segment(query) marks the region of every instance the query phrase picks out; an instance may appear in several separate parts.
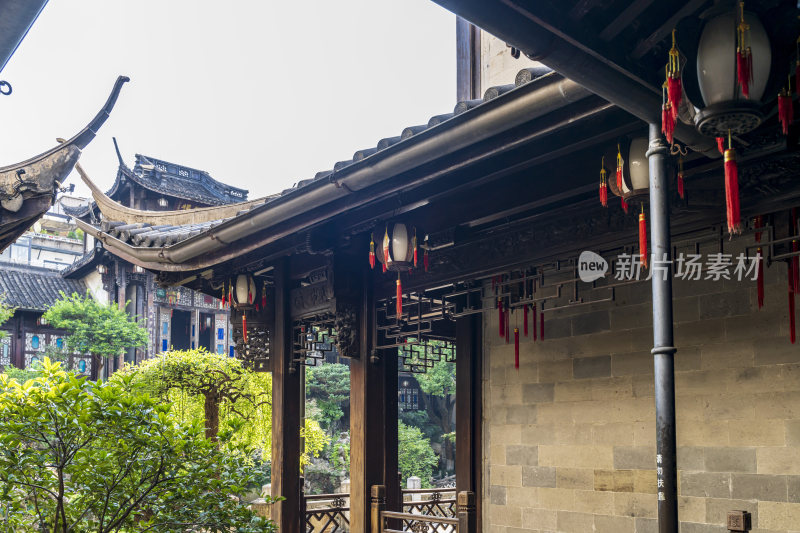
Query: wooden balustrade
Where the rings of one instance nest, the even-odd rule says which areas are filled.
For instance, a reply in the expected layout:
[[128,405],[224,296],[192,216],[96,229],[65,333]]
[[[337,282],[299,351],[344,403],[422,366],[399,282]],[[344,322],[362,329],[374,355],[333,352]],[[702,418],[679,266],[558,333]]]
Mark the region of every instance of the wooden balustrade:
[[[371,490],[371,533],[404,533],[408,532],[417,533],[476,533],[477,529],[476,516],[476,506],[475,493],[464,491],[457,494],[457,512],[455,516],[444,516],[433,514],[422,514],[420,507],[414,507],[415,504],[442,501],[441,497],[425,501],[410,502],[411,508],[420,512],[396,512],[386,510],[386,494],[384,485],[372,485]],[[423,489],[403,492],[407,494],[440,494],[444,492],[452,491],[452,489]],[[441,508],[442,514],[446,512]]]

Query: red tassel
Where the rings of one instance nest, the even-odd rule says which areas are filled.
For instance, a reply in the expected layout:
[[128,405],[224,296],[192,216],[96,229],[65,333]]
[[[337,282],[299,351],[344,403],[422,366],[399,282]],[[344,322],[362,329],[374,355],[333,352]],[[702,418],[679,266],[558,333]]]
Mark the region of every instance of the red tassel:
[[725,150],[725,138],[723,137],[716,137],[717,147],[720,154],[724,154]]
[[253,295],[249,288],[249,284],[248,287],[248,302],[251,306],[253,303]]
[[737,51],[737,57],[736,61],[737,65],[737,81],[741,89],[742,94],[745,99],[749,99],[749,85],[752,78],[752,56],[749,48]]
[[622,158],[619,143],[618,145],[617,163],[616,172],[616,182],[617,188],[620,194],[622,194],[623,188],[623,171],[624,161]]
[[242,317],[243,331],[243,340],[245,344],[248,342],[248,333],[247,328],[246,313],[243,313]]
[[260,306],[258,302],[257,302],[255,306],[255,310],[258,311],[260,310]]
[[515,354],[515,369],[519,370],[519,330],[518,328],[514,328],[514,332]]
[[739,2],[740,11],[739,22],[737,26],[737,54],[736,58],[737,72],[737,81],[741,88],[742,94],[744,98],[749,99],[749,91],[750,83],[753,79],[752,58],[751,50],[749,46],[749,25],[745,22],[744,13],[744,2]]
[[[793,292],[800,293],[800,256],[794,255],[791,260],[792,267],[793,287]],[[798,241],[792,241],[792,251],[796,254],[798,251]]]
[[532,314],[533,336],[533,340],[536,341],[537,339],[537,328],[538,330],[537,321],[537,307],[535,303],[532,306]]
[[662,132],[671,146],[674,140],[674,136],[675,120],[673,116],[672,108],[669,102],[662,105]]
[[629,212],[629,208],[628,204],[624,198],[621,198],[621,206],[623,210],[626,214]]
[[792,122],[793,118],[793,106],[792,99],[788,91],[782,91],[778,97],[778,110],[779,120],[781,124],[782,131],[784,135],[788,135],[788,129]]
[[607,199],[608,197],[607,186],[605,182],[601,182],[600,186],[599,187],[599,196],[600,202],[603,207],[607,207]]
[[223,309],[225,306],[226,302],[226,298],[225,283],[223,282],[222,291],[221,302]]
[[413,264],[414,268],[416,268],[418,264],[418,248],[417,244],[416,227],[414,230],[414,235],[412,240],[413,254]]
[[528,337],[528,304],[523,305],[524,311],[523,310],[524,319],[524,325],[523,329],[524,333],[524,336]]
[[790,335],[790,340],[793,345],[796,339],[795,324],[795,294],[792,289],[793,283],[793,278],[792,267],[788,268],[789,284],[788,298],[789,302]]
[[648,261],[647,244],[647,228],[645,216],[642,205],[642,211],[639,216],[639,243],[640,259],[641,265],[645,268],[647,268]]
[[676,29],[672,30],[672,46],[669,52],[669,59],[666,72],[667,95],[670,106],[670,112],[673,124],[672,128],[674,131],[674,125],[678,115],[679,109],[682,99],[682,86],[681,75],[680,54],[676,45]]
[[[756,229],[754,236],[756,242],[761,243],[762,231],[758,230],[763,227],[763,216],[759,215],[754,218],[754,225]],[[760,253],[760,248],[759,251]]]
[[684,173],[682,171],[678,173],[677,180],[677,187],[679,196],[682,200],[685,199]]
[[725,186],[726,193],[727,215],[727,223],[729,234],[741,234],[741,228],[738,185],[738,170],[735,157],[735,150],[729,147],[724,154]]
[[764,304],[764,266],[763,262],[762,249],[759,247],[757,252],[758,258],[757,285],[757,296],[758,308],[761,309]]
[[370,268],[374,270],[376,256],[375,258],[375,244],[373,238],[371,234],[370,247],[369,256],[369,260]]
[[383,263],[382,264],[382,272],[385,273],[387,272],[387,267],[385,262]]
[[504,316],[504,311],[502,301],[498,298],[497,305],[498,312],[499,328],[499,337],[503,337],[505,333]]
[[402,316],[403,312],[403,303],[402,286],[400,276],[398,272],[398,278],[396,284],[396,299],[397,301],[396,306],[396,310],[398,318]]
[[670,76],[667,79],[667,91],[673,125],[673,132],[674,130],[674,125],[678,115],[679,108],[682,98],[682,83],[680,78],[674,78]]

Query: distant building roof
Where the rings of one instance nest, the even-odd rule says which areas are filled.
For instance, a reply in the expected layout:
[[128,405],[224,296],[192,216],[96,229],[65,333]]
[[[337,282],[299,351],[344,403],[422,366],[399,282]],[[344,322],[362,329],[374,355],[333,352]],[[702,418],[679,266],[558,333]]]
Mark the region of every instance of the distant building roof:
[[[190,201],[203,206],[218,206],[246,201],[250,191],[225,184],[211,177],[207,172],[136,153],[133,171],[121,161],[115,180],[106,195],[118,201],[116,196],[125,180],[129,180],[147,189],[162,195]],[[64,213],[76,218],[86,218],[91,211],[95,211],[96,203],[91,201],[88,205],[64,206]]]
[[248,191],[219,182],[210,176],[207,172],[176,164],[136,153],[136,161],[132,172],[124,167],[125,175],[142,186],[153,191],[168,195],[209,205],[223,205],[247,200]]
[[61,291],[68,295],[76,292],[82,295],[87,291],[83,281],[63,278],[60,273],[52,270],[32,266],[19,267],[4,265],[0,271],[0,297],[9,305],[25,310],[43,311],[50,307],[60,296]]

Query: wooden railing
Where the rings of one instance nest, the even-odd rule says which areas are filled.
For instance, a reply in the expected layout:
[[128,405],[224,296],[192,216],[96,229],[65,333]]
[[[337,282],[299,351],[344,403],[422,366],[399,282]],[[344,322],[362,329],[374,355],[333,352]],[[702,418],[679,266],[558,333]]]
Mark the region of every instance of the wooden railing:
[[350,510],[349,503],[349,494],[345,493],[333,493],[335,494],[305,495],[301,500],[303,508],[302,514],[305,525],[305,532],[310,533],[341,533],[350,531],[349,514]]
[[[372,485],[371,490],[371,533],[403,533],[407,532],[418,533],[476,533],[475,496],[473,492],[460,492],[457,496],[457,511],[454,516],[445,516],[430,514],[424,514],[420,511],[439,509],[434,502],[434,507],[427,507],[428,502],[421,508],[411,508],[412,512],[395,512],[386,510],[386,492],[384,485]],[[406,494],[410,492],[419,493],[437,494],[441,492],[428,489],[415,491],[404,491]],[[421,502],[408,502],[417,504]],[[408,505],[404,504],[404,510]]]
[[[456,492],[454,488],[441,488],[437,489],[402,489],[403,500],[402,507],[402,512],[417,515],[423,515],[427,517],[457,518],[457,503]],[[455,529],[451,524],[443,524],[432,529],[432,533],[454,533]],[[406,522],[403,527],[408,532],[410,524]]]

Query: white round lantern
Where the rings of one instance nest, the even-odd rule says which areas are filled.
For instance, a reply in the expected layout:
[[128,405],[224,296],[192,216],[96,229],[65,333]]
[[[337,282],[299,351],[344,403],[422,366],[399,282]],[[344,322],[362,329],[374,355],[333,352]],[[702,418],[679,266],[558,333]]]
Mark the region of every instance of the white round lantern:
[[763,118],[759,108],[769,77],[772,58],[769,38],[763,25],[755,14],[743,12],[744,21],[749,27],[747,44],[752,57],[752,79],[749,83],[749,98],[745,98],[737,81],[737,29],[742,15],[735,10],[730,10],[709,20],[702,31],[697,51],[697,74],[700,91],[706,107],[698,112],[695,118],[696,126],[701,133],[712,136],[726,136],[729,130],[733,133],[745,133],[754,129],[762,122]]
[[632,139],[630,146],[629,153],[629,164],[631,188],[631,193],[636,194],[643,192],[649,194],[649,166],[646,154],[649,144],[647,139],[643,137]]
[[[401,222],[387,225],[383,238],[375,251],[376,257],[380,263],[384,263],[388,270],[401,272],[406,271],[413,267],[414,249],[413,240],[413,236],[410,236],[407,226]],[[388,258],[385,256],[388,251]]]

